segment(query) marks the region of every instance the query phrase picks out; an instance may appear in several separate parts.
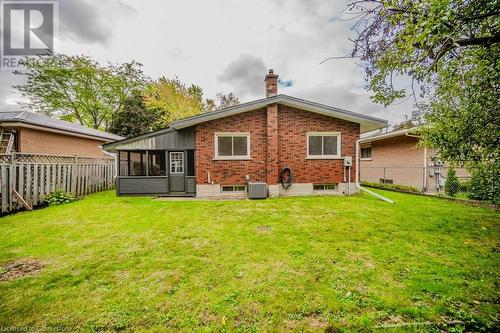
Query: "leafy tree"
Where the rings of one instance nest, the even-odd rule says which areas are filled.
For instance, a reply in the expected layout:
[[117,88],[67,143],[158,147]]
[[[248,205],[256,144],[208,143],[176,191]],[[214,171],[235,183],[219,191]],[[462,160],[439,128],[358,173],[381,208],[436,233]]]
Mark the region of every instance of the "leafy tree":
[[141,64],[134,61],[118,65],[110,64],[103,66],[89,57],[84,55],[72,56],[57,54],[50,56],[41,56],[33,60],[24,61],[26,71],[17,71],[16,74],[26,76],[27,80],[26,84],[14,86],[24,96],[29,98],[28,106],[47,115],[54,116],[70,121],[77,121],[82,125],[98,129],[108,129],[113,115],[121,109],[126,98],[132,95],[134,91],[142,90],[146,80],[141,69]]
[[110,132],[126,137],[132,137],[147,133],[148,132],[159,129],[158,119],[159,119],[157,111],[146,108],[143,96],[136,92],[133,96],[128,97],[125,101],[122,109],[114,114],[111,125],[109,129]]
[[498,181],[500,178],[500,166],[498,163],[490,162],[490,165],[479,165],[472,170],[472,176],[469,182],[469,190],[468,194],[470,199],[489,201],[496,204],[500,203],[500,182]]
[[[348,8],[356,17],[355,29],[358,33],[354,41],[354,46],[351,56],[362,59],[369,83],[368,87],[373,93],[372,99],[387,106],[399,99],[414,97],[417,105],[423,112],[426,125],[422,126],[422,136],[426,145],[436,148],[442,159],[466,163],[471,167],[481,165],[490,166],[498,163],[500,152],[500,110],[498,103],[500,99],[500,65],[499,61],[500,47],[500,12],[497,0],[450,0],[446,1],[432,0],[365,0],[352,2]],[[397,86],[406,78],[410,78],[411,82],[407,88]]]
[[198,114],[202,112],[205,108],[203,100],[203,92],[200,87],[195,85],[187,86],[177,79],[170,79],[163,77],[157,81],[148,85],[144,99],[145,106],[150,110],[157,112],[159,118],[156,126],[161,128],[168,127],[171,122],[178,119]]
[[232,92],[225,94],[220,92],[216,94],[216,100],[211,99],[207,99],[205,102],[205,107],[206,111],[212,111],[238,105],[240,104],[239,98]]
[[393,130],[396,131],[396,130],[409,129],[415,127],[415,126],[412,121],[413,120],[406,120],[393,126]]
[[445,185],[445,193],[450,196],[453,197],[460,191],[460,187],[461,187],[460,181],[457,176],[455,168],[451,165],[448,170],[448,174],[446,178]]

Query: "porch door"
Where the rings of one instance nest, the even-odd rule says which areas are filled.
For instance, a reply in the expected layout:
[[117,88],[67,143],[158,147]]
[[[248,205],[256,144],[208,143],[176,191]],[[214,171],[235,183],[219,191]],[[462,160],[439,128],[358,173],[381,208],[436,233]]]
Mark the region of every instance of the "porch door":
[[177,151],[175,152],[169,152],[169,178],[170,192],[185,192],[185,166],[184,151]]

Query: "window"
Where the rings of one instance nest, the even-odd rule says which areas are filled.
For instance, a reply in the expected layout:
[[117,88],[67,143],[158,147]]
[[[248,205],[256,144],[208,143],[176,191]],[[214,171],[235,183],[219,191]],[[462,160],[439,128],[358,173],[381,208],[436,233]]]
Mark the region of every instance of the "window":
[[128,167],[129,163],[128,156],[128,152],[124,151],[120,151],[118,152],[119,156],[119,176],[128,176],[129,174]]
[[371,159],[372,157],[372,151],[371,146],[367,146],[365,147],[361,147],[361,159]]
[[244,185],[225,185],[221,187],[221,191],[224,192],[242,192],[246,191],[246,186]]
[[215,133],[215,159],[250,159],[250,133]]
[[393,180],[391,179],[379,179],[380,184],[393,184]]
[[341,144],[341,137],[339,132],[315,132],[307,134],[308,143],[307,144],[307,157],[314,159],[327,159],[340,158],[341,154],[340,150]]
[[194,150],[188,150],[186,153],[186,176],[195,176],[195,159]]
[[184,153],[182,152],[170,152],[170,173],[173,174],[183,174],[184,172]]
[[336,190],[338,189],[338,184],[313,184],[313,189],[316,191]]
[[130,151],[129,154],[129,175],[132,176],[145,176],[146,174],[146,152],[144,151]]
[[148,153],[149,157],[148,168],[149,176],[166,176],[166,172],[165,151],[149,151]]

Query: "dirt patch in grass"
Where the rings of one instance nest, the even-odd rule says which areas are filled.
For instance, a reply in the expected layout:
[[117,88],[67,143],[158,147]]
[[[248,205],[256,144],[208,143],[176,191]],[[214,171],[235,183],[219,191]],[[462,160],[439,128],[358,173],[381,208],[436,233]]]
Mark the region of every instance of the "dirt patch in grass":
[[37,274],[41,269],[45,267],[43,263],[38,260],[32,259],[22,259],[14,261],[5,264],[0,267],[0,280],[6,281],[15,279],[20,278],[26,276],[31,276]]
[[258,227],[257,230],[262,233],[267,233],[272,231],[272,228],[270,226],[262,225]]

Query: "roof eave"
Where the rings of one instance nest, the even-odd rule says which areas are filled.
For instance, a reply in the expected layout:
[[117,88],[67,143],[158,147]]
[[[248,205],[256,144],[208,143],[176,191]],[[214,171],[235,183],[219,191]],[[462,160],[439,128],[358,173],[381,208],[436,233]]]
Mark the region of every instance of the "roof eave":
[[360,143],[367,143],[381,140],[388,139],[400,136],[405,136],[412,131],[416,129],[416,127],[412,127],[414,128],[404,129],[400,130],[386,133],[373,135],[365,138],[360,139]]
[[108,142],[115,140],[115,138],[106,137],[87,134],[67,129],[63,129],[51,126],[47,126],[27,121],[19,119],[13,120],[4,120],[0,122],[0,125],[7,124],[14,127],[22,127],[34,129],[42,129],[40,130],[51,132],[73,136]]
[[387,126],[387,121],[383,119],[373,117],[364,115],[350,111],[337,108],[285,95],[274,96],[254,101],[223,109],[175,121],[171,124],[171,128],[178,129],[186,128],[204,122],[214,120],[233,115],[258,109],[274,103],[285,105],[302,109],[308,111],[357,123],[361,124],[361,132],[365,132],[385,127]]

